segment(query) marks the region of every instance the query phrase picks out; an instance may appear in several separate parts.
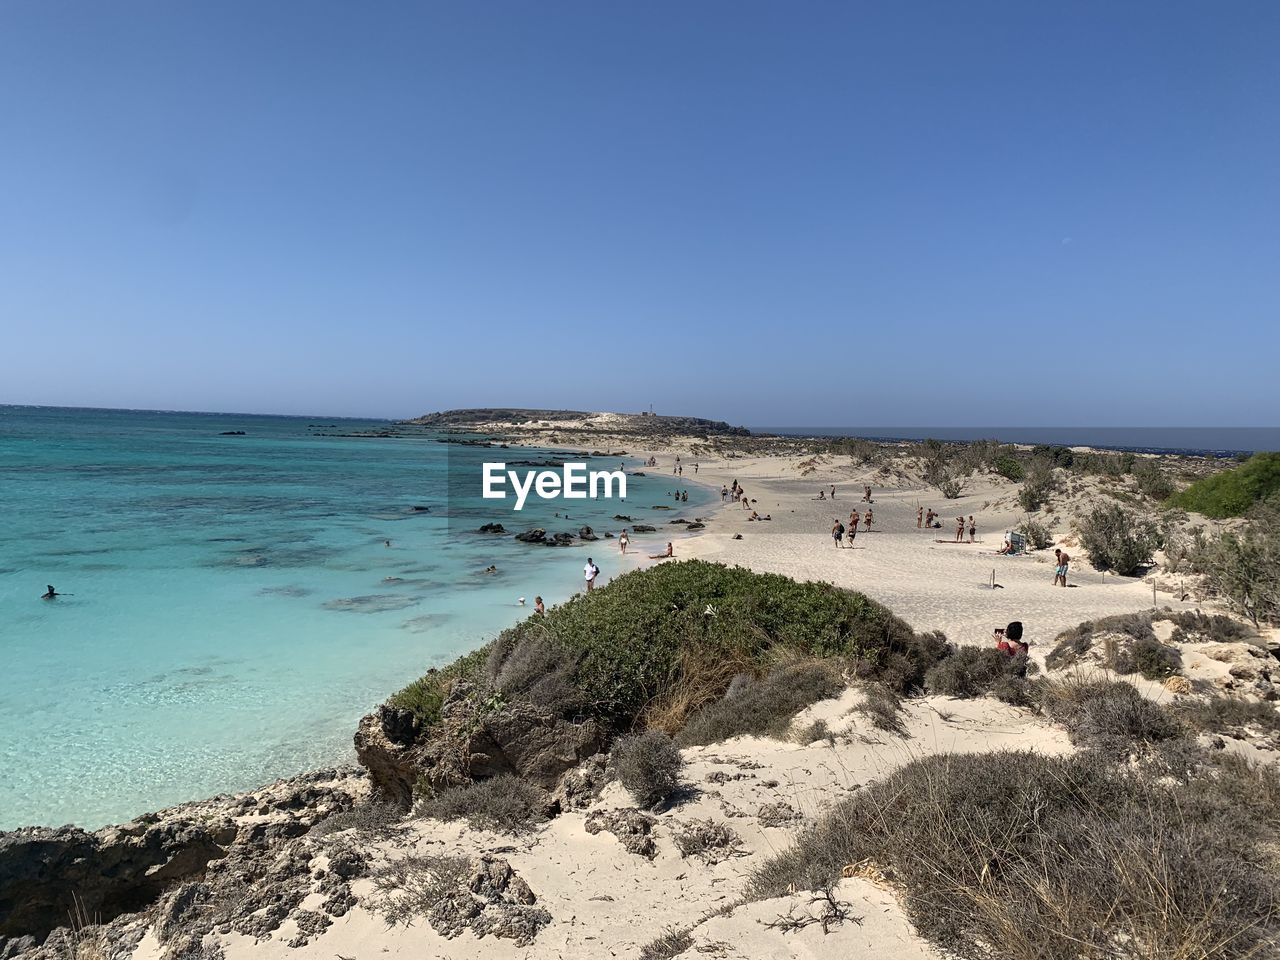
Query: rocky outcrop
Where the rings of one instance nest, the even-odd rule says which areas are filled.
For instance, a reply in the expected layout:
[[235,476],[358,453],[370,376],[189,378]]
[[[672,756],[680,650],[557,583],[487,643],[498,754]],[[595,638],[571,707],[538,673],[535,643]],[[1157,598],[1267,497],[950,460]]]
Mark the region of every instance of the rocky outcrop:
[[578,537],[584,541],[593,541],[598,539],[591,526],[585,525],[578,530]]
[[414,785],[420,780],[433,787],[445,787],[506,774],[516,775],[551,791],[563,774],[603,749],[606,736],[595,720],[572,721],[540,711],[530,704],[512,703],[494,707],[468,683],[457,683],[442,706],[440,722],[424,730],[417,730],[403,718],[404,712],[386,706],[362,719],[355,737],[356,756],[368,772],[373,788],[386,800],[407,807],[412,801]]
[[107,923],[150,906],[174,885],[202,878],[213,865],[240,849],[264,850],[305,833],[315,822],[351,807],[368,792],[368,782],[360,771],[350,769],[319,771],[273,784],[256,791],[187,804],[92,832],[73,827],[24,829],[0,834],[0,954],[6,940],[39,943],[67,922],[72,912]]
[[546,537],[546,530],[542,528],[534,528],[515,535],[515,539],[522,542],[531,543],[541,543],[545,541]]
[[504,526],[500,523],[493,522],[484,524],[478,528],[478,533],[484,533],[503,534],[506,532]]

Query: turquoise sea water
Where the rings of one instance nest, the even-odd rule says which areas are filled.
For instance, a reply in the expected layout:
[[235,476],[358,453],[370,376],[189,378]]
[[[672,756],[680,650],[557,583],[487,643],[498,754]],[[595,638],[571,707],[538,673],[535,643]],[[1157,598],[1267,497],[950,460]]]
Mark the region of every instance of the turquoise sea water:
[[[600,533],[623,526],[610,518],[619,511],[659,526],[659,533],[635,538],[636,554],[666,543],[665,520],[697,514],[713,495],[687,482],[691,500],[679,511],[650,511],[672,503],[670,471],[629,479],[628,501],[530,502],[521,515],[462,486],[458,478],[485,459],[540,459],[542,452],[461,447],[431,440],[319,437],[384,425],[344,420],[0,407],[0,767],[0,830],[33,823],[99,826],[180,801],[258,785],[277,777],[352,758],[351,739],[358,717],[426,668],[448,661],[529,613],[515,598],[542,595],[550,606],[580,589],[585,556],[592,554],[607,578],[629,568],[612,540],[567,548],[537,547],[471,532],[483,521],[574,532],[584,522]],[[39,599],[49,582],[68,595],[48,603]]]

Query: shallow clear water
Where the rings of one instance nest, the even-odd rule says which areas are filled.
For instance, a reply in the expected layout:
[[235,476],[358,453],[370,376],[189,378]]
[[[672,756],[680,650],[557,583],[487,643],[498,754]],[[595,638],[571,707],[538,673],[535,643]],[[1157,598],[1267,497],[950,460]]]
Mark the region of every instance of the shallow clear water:
[[[585,522],[600,532],[622,526],[610,518],[619,511],[658,525],[675,516],[694,516],[712,495],[686,482],[691,501],[678,512],[647,512],[670,503],[670,473],[629,479],[629,501],[534,502],[517,516],[506,505],[463,496],[456,480],[496,451],[413,439],[318,437],[379,425],[339,420],[0,407],[0,770],[0,829],[35,823],[96,826],[184,800],[254,786],[273,778],[352,758],[351,739],[359,716],[427,668],[451,660],[530,612],[515,600],[541,594],[550,605],[579,590],[585,556],[591,552],[607,577],[628,568],[613,541],[569,548],[536,547],[471,532],[481,522],[572,531]],[[670,538],[661,530],[635,542],[645,552]],[[51,603],[39,600],[48,582],[67,595]],[[504,458],[538,459],[531,451],[498,451]]]

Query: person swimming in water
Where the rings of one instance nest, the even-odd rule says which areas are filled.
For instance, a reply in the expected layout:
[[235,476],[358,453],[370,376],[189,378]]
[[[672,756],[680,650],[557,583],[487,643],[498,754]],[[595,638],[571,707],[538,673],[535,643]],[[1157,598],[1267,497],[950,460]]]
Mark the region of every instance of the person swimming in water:
[[40,598],[44,600],[52,600],[62,595],[57,593],[53,585],[47,585],[47,592]]

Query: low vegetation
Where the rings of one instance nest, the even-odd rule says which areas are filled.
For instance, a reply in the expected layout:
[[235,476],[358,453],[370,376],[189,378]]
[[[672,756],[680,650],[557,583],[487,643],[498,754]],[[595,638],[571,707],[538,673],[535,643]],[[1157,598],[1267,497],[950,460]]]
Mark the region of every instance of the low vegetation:
[[1219,537],[1200,541],[1190,553],[1191,570],[1203,575],[1210,589],[1229,603],[1234,611],[1250,619],[1256,627],[1262,623],[1280,623],[1280,506],[1274,500],[1254,506],[1249,512],[1249,521],[1240,530],[1223,532]]
[[1112,570],[1124,576],[1135,575],[1151,563],[1153,553],[1161,544],[1160,531],[1153,521],[1118,503],[1108,502],[1094,507],[1077,522],[1081,543],[1088,554],[1092,565],[1100,570]]
[[678,789],[683,763],[683,759],[679,749],[669,736],[657,730],[648,730],[641,733],[620,738],[615,744],[610,758],[613,771],[622,785],[641,808],[652,808],[666,800]]
[[1256,453],[1240,466],[1211,475],[1195,482],[1171,499],[1170,504],[1215,519],[1244,516],[1253,506],[1275,495],[1280,495],[1280,452]]
[[844,657],[865,672],[911,673],[908,661],[919,640],[907,624],[864,595],[822,585],[700,561],[681,561],[623,575],[594,593],[577,597],[502,633],[492,645],[410,685],[390,699],[392,704],[411,711],[424,728],[438,722],[447,691],[459,680],[473,680],[507,702],[518,700],[567,716],[591,716],[618,732],[643,725],[678,731],[688,716],[721,699],[736,676],[760,677],[788,659]]
[[1141,695],[1132,684],[1122,681],[1100,680],[1070,680],[1045,684],[1040,691],[1040,704],[1049,717],[1064,727],[1073,744],[1114,757],[1125,757],[1157,744],[1185,737],[1186,731],[1166,709]]
[[[1241,958],[1262,956],[1280,933],[1280,893],[1267,844],[1273,837],[1280,797],[1273,776],[1246,765],[1201,764],[1181,783],[1116,764],[1103,754],[1091,751],[1074,756],[1050,757],[1025,752],[933,757],[916,761],[841,803],[786,851],[765,863],[753,874],[752,893],[757,899],[822,888],[838,880],[849,865],[866,865],[892,877],[916,930],[953,956],[978,960],[1077,960],[1082,957]],[[1239,801],[1271,782],[1270,794],[1253,801],[1265,814],[1239,823]]]
[[464,819],[472,829],[488,829],[496,832],[517,834],[527,832],[549,818],[549,797],[544,791],[522,779],[510,774],[442,790],[421,800],[415,810],[415,815],[447,821]]
[[838,663],[810,660],[781,665],[757,680],[744,674],[732,682],[722,699],[706,705],[692,714],[685,725],[676,735],[677,742],[683,746],[701,745],[746,735],[783,738],[797,713],[816,702],[836,695],[846,687]]
[[993,692],[1001,681],[1025,678],[1029,672],[1034,673],[1037,667],[1024,656],[1011,657],[996,648],[967,646],[959,648],[930,668],[925,677],[925,686],[930,693],[960,698],[975,698]]

